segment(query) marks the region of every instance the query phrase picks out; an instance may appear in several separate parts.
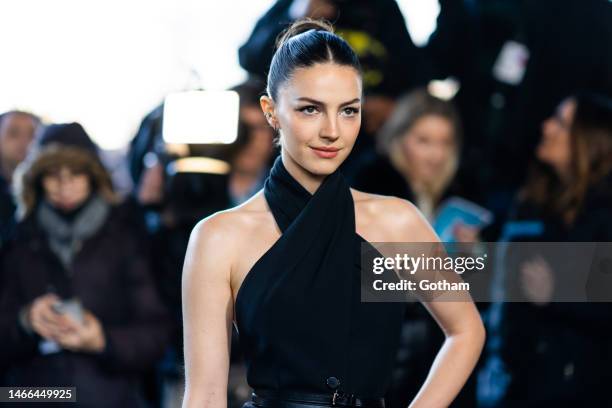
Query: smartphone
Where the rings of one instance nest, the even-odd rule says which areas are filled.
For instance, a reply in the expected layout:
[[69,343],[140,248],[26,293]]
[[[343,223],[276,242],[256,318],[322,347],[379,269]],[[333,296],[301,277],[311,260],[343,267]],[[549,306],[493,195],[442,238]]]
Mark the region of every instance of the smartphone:
[[79,299],[74,298],[60,301],[54,304],[53,308],[57,313],[62,314],[67,314],[76,321],[82,324],[84,323],[84,313],[82,305]]

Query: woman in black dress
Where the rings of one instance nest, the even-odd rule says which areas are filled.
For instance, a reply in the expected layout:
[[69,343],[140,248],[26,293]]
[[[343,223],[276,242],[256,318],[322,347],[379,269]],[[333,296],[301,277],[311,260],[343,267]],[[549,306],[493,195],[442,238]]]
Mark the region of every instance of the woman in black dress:
[[[358,59],[352,49],[325,24],[311,20],[296,22],[282,37],[270,67],[267,96],[261,97],[261,105],[270,125],[279,132],[281,155],[277,158],[262,190],[242,205],[201,220],[192,233],[184,267],[183,294],[186,376],[185,407],[226,407],[231,325],[235,321],[247,364],[247,380],[255,392],[247,407],[292,407],[297,408],[339,406],[384,407],[384,395],[390,381],[405,304],[399,303],[364,303],[360,301],[360,245],[364,242],[438,242],[436,235],[413,204],[401,199],[353,191],[337,169],[353,148],[361,123],[362,81]],[[423,302],[447,336],[424,384],[411,407],[447,407],[464,384],[478,359],[484,340],[484,328],[472,301],[456,302]]]

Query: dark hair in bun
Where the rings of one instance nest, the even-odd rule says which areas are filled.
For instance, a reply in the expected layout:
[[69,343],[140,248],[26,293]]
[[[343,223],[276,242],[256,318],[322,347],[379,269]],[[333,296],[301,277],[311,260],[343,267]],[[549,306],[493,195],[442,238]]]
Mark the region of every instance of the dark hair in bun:
[[357,55],[346,41],[333,32],[333,27],[328,23],[321,20],[303,19],[295,22],[278,37],[276,51],[272,59],[268,75],[267,86],[269,96],[274,100],[277,96],[280,85],[289,79],[295,69],[313,66],[318,63],[332,63],[352,67],[361,74],[361,67]]

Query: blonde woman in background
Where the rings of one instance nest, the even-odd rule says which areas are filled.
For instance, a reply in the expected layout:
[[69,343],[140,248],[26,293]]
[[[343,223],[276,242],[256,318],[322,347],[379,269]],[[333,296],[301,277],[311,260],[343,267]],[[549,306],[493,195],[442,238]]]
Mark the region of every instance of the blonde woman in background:
[[[460,118],[453,104],[431,95],[424,89],[418,89],[406,95],[399,100],[392,115],[379,134],[377,144],[378,152],[375,156],[368,159],[357,173],[353,186],[363,191],[379,194],[396,196],[413,202],[431,222],[435,217],[437,208],[443,199],[451,195],[460,195],[461,188],[454,181],[458,166],[461,147],[462,133]],[[456,241],[471,242],[477,239],[478,230],[461,224],[455,231]]]

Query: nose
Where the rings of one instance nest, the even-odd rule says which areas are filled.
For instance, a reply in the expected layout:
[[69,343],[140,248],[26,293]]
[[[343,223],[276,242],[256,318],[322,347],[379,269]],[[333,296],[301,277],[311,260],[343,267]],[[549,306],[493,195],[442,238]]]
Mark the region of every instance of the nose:
[[323,138],[333,142],[339,138],[339,131],[337,122],[338,118],[333,115],[328,115],[326,118],[322,128],[321,127],[320,136]]
[[72,187],[71,183],[66,183],[65,181],[58,184],[58,193],[63,196],[65,195],[69,195],[72,191]]

